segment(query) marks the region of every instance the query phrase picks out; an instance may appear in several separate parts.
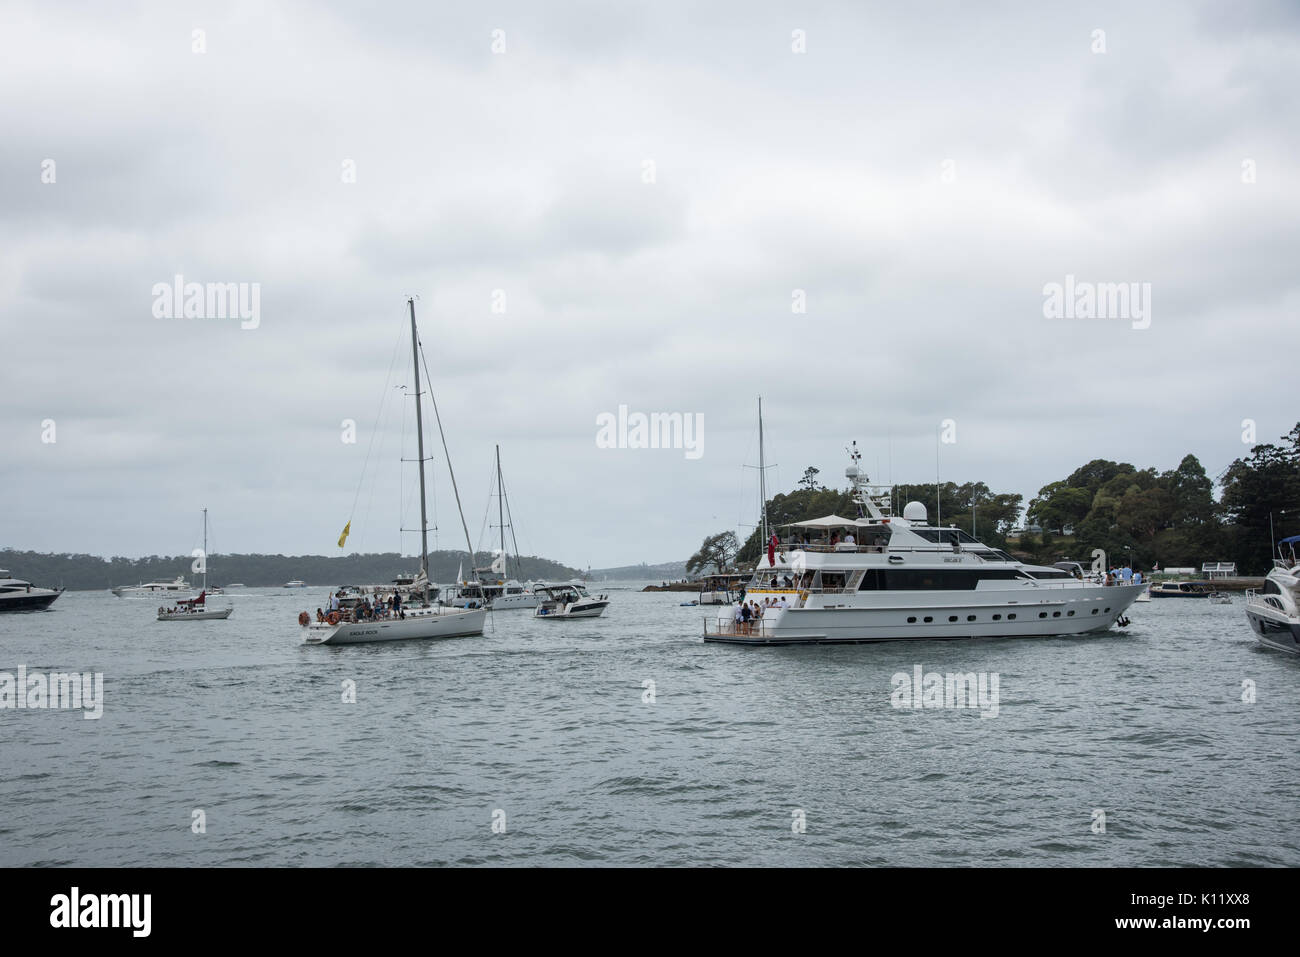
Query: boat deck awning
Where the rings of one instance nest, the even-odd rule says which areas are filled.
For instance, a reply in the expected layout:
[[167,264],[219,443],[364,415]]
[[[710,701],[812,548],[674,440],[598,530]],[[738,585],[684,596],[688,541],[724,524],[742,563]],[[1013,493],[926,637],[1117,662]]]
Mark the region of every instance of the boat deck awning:
[[863,521],[834,515],[824,517],[800,522],[787,523],[783,527],[813,528],[818,529],[849,528],[856,527]]

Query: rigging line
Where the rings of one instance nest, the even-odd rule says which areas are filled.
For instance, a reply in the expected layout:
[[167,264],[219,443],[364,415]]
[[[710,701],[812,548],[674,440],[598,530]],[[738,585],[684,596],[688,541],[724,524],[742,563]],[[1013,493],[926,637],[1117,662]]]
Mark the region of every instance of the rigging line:
[[[358,533],[357,550],[363,553],[368,540],[367,533],[370,527],[370,516],[372,512],[376,489],[378,481],[371,481],[367,504]],[[385,427],[382,431],[383,435],[379,440],[379,453],[381,457],[385,454],[387,445],[387,427],[385,422]],[[391,419],[391,409],[388,415]]]
[[480,532],[475,544],[476,549],[483,550],[484,541],[487,536],[492,495],[491,494],[491,487],[494,483],[494,472],[489,470],[489,490],[485,507],[483,522],[480,528]]
[[471,569],[473,566],[473,552],[455,477],[446,443],[445,434],[443,430],[437,405],[431,387],[432,381],[428,371],[427,364],[422,347],[421,341],[419,347],[421,362],[425,367],[426,380],[429,384],[429,389],[431,404],[434,411],[446,460],[467,545],[470,550]]
[[[504,480],[502,479],[501,487],[503,500],[505,507],[506,521],[510,529],[511,539],[514,548],[516,559],[516,575],[522,578],[522,567],[517,539],[514,525],[509,503],[508,494],[505,490]],[[509,570],[507,565],[507,578]]]
[[348,518],[349,523],[354,516],[362,485],[364,482],[374,444],[375,436],[378,431],[378,426],[383,410],[396,360],[397,348],[401,341],[400,334],[394,347],[389,369],[385,381],[384,388],[369,439],[361,477],[358,482],[357,488]]

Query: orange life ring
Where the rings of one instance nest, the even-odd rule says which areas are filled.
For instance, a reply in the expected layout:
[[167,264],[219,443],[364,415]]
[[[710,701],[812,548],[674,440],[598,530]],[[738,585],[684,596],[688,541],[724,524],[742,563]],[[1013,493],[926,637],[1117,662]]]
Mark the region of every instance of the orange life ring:
[[330,625],[338,625],[340,618],[338,612],[331,611],[327,617],[327,620]]
[[310,621],[310,617],[307,611],[302,611],[298,617],[299,626],[307,626]]

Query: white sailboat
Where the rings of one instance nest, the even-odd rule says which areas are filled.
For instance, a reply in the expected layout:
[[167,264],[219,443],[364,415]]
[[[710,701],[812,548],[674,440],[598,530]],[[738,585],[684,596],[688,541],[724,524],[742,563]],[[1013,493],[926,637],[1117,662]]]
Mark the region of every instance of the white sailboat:
[[[509,575],[506,529],[510,528],[512,540],[514,536],[512,520],[508,513],[501,467],[499,444],[496,448],[496,473],[498,508],[498,524],[501,546],[489,568],[474,568],[475,581],[463,581],[459,569],[455,596],[450,603],[458,607],[485,607],[491,610],[534,609],[542,599],[532,588]],[[519,563],[517,542],[515,542],[516,567]]]
[[222,608],[207,608],[206,601],[208,595],[207,580],[207,509],[203,508],[204,521],[203,556],[203,588],[196,598],[179,600],[178,604],[170,609],[159,607],[157,621],[223,620],[229,618],[233,611],[233,606]]
[[[423,584],[422,594],[398,599],[391,610],[385,609],[382,614],[365,614],[363,604],[332,612],[325,621],[313,622],[305,610],[299,616],[299,623],[304,632],[304,643],[318,645],[354,644],[403,640],[459,637],[482,634],[486,615],[486,609],[458,609],[435,604],[428,574],[428,528],[421,401],[420,349],[413,298],[408,300],[412,342],[421,517],[421,564],[415,582]],[[462,512],[461,519],[469,546],[468,530]]]

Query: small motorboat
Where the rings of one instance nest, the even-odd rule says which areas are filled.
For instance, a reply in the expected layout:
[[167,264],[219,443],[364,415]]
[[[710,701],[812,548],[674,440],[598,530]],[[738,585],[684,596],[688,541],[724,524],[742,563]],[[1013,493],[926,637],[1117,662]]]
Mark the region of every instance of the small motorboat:
[[1210,583],[1202,581],[1170,581],[1151,584],[1149,591],[1152,598],[1209,598],[1214,591]]
[[600,617],[609,603],[606,595],[590,596],[580,584],[570,584],[559,586],[539,586],[534,589],[540,601],[534,612],[534,618],[556,619],[587,618]]

